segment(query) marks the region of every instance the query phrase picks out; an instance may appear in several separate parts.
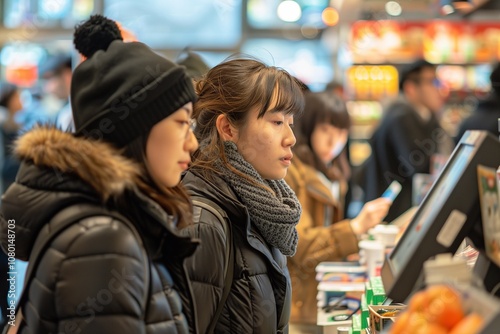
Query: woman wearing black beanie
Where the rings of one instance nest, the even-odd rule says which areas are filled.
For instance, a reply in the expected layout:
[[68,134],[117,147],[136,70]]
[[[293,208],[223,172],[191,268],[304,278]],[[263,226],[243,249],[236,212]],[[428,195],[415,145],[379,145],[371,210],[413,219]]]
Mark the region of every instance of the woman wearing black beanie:
[[141,42],[124,43],[115,22],[96,15],[75,30],[75,47],[87,58],[74,71],[71,88],[71,101],[76,130],[75,135],[52,128],[38,127],[22,136],[15,147],[15,152],[22,162],[16,181],[4,195],[1,210],[2,247],[11,257],[29,261],[26,283],[17,313],[10,310],[9,324],[19,333],[180,333],[197,332],[190,293],[190,285],[183,268],[183,260],[194,252],[198,243],[177,234],[177,227],[190,224],[191,206],[185,191],[179,186],[180,176],[190,162],[190,153],[197,149],[198,144],[190,128],[190,118],[196,96],[190,79],[183,68],[159,56]]

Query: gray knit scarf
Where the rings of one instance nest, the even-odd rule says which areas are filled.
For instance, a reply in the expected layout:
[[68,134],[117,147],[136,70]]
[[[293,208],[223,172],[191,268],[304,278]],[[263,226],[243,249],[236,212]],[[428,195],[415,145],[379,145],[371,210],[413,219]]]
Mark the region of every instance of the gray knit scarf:
[[245,160],[237,150],[236,144],[227,140],[224,145],[225,153],[231,165],[238,170],[261,184],[267,186],[272,189],[274,193],[250,183],[249,181],[230,170],[218,162],[218,166],[231,187],[237,194],[248,209],[251,220],[256,226],[266,241],[271,245],[279,249],[284,255],[291,256],[295,254],[298,240],[298,235],[295,227],[299,221],[301,213],[301,206],[293,190],[288,186],[284,180],[264,180],[252,165]]

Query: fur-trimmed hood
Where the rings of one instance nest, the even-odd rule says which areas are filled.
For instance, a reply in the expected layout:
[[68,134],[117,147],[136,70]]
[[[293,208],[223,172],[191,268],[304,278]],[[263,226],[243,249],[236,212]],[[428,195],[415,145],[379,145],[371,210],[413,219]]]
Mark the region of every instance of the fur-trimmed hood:
[[[76,137],[51,127],[37,127],[21,136],[15,143],[14,154],[22,161],[15,182],[7,189],[2,198],[0,226],[1,225],[1,242],[5,246],[6,238],[7,220],[15,221],[16,241],[16,258],[27,259],[40,229],[58,212],[64,208],[74,204],[84,203],[106,205],[128,193],[137,193],[135,185],[140,169],[138,165],[122,156],[119,151],[104,143]],[[147,200],[136,199],[138,206]]]
[[139,173],[138,165],[122,156],[118,150],[105,143],[79,138],[73,135],[54,128],[44,127],[37,127],[18,139],[15,146],[14,153],[20,160],[32,162],[35,166],[52,168],[62,173],[72,173],[76,175],[83,181],[88,184],[106,201],[110,196],[122,193],[125,188],[132,186]]

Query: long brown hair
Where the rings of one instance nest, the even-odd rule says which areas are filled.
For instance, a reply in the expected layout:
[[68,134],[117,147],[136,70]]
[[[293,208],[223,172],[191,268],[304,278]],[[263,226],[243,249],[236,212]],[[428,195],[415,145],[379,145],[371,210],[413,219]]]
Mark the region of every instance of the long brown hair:
[[[195,134],[201,146],[193,155],[193,168],[200,169],[202,174],[210,180],[211,175],[221,173],[215,167],[216,161],[220,160],[224,166],[242,177],[255,184],[255,181],[238,171],[230,165],[225,154],[223,141],[220,137],[216,125],[217,117],[222,114],[226,116],[230,124],[240,129],[248,120],[249,113],[255,107],[259,108],[258,118],[263,117],[266,112],[280,111],[289,114],[300,114],[304,107],[303,94],[299,82],[285,70],[272,66],[268,66],[254,58],[248,57],[232,56],[212,69],[201,79],[196,84],[196,91],[198,95],[198,99],[194,107],[193,117],[196,122]],[[275,106],[270,110],[271,104],[275,101]]]
[[182,228],[192,224],[192,205],[189,196],[183,186],[180,184],[172,188],[165,187],[158,185],[143,178],[138,182],[138,186],[141,191],[155,201],[169,214],[174,216],[177,221],[177,227]]
[[[325,165],[314,152],[311,142],[312,135],[316,127],[321,124],[328,124],[340,129],[349,129],[351,125],[351,120],[345,104],[339,96],[329,92],[307,92],[305,95],[305,109],[303,115],[295,121],[295,133],[297,141],[293,151],[301,161],[309,165],[325,174],[331,179],[338,179],[337,171],[329,166]],[[334,164],[335,159],[330,163]]]

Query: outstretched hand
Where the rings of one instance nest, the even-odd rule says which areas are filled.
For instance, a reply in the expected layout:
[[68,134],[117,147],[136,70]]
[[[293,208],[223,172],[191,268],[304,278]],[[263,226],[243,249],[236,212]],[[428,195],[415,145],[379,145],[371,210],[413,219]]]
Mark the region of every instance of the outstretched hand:
[[353,230],[355,234],[360,235],[366,233],[369,229],[378,224],[382,222],[382,221],[386,216],[392,203],[390,199],[380,197],[365,204],[357,217],[351,220],[351,225]]

